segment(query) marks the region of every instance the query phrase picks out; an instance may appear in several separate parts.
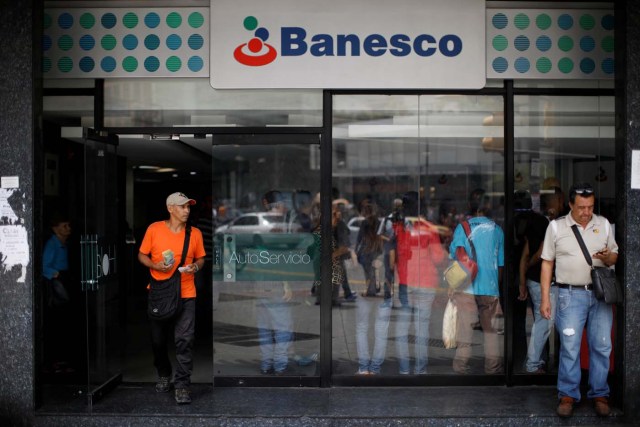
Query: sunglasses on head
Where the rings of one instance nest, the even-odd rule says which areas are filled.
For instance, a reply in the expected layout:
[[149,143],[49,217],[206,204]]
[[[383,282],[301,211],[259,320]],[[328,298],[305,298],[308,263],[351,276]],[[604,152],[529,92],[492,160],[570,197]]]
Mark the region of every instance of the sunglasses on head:
[[593,194],[594,190],[591,188],[583,188],[581,189],[575,189],[574,191],[575,193],[580,195],[583,194]]

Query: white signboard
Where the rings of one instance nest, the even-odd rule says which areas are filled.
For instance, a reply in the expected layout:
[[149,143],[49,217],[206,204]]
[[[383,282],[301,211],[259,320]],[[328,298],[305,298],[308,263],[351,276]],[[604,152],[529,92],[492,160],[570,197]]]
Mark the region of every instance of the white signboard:
[[210,78],[213,88],[356,88],[360,89],[457,88],[473,89],[484,87],[486,78],[485,31],[485,2],[477,0],[349,0],[271,0],[267,1],[243,0],[211,0]]

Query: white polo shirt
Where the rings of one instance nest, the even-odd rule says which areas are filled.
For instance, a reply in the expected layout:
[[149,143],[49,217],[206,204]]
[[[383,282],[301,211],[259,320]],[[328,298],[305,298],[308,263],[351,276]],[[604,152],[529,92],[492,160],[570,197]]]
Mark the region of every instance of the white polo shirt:
[[[551,222],[546,231],[541,258],[548,261],[555,261],[555,282],[573,285],[586,285],[591,283],[590,267],[585,258],[571,227],[576,223],[570,213]],[[614,237],[612,227],[606,218],[594,214],[591,220],[584,229],[579,224],[578,227],[589,253],[592,255],[606,247],[614,253],[618,253],[618,247]],[[593,265],[603,267],[605,266],[602,260],[592,259]]]

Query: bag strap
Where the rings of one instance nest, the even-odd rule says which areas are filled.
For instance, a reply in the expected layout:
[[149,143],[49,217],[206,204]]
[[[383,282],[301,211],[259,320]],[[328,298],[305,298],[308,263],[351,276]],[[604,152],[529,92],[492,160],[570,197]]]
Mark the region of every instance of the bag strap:
[[592,260],[580,233],[577,227],[575,224],[571,226],[573,232],[580,246],[584,256],[587,262],[592,269],[593,269],[593,264]]
[[474,260],[478,259],[476,257],[476,253],[474,245],[471,238],[471,232],[470,225],[467,221],[463,221],[461,224],[468,240],[471,248],[472,254],[472,259]]
[[190,225],[186,225],[185,232],[185,238],[183,246],[182,257],[181,263],[179,267],[184,266],[186,259],[189,246],[190,237],[191,231],[191,227]]

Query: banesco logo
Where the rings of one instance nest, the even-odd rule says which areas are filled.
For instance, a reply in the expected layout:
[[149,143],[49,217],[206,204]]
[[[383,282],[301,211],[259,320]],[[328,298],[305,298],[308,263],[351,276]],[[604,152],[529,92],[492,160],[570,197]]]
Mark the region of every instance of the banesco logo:
[[277,53],[274,47],[265,43],[269,37],[269,32],[265,27],[258,28],[258,21],[254,16],[249,16],[244,19],[243,26],[250,31],[254,31],[254,36],[250,41],[239,46],[234,51],[234,58],[241,64],[249,66],[261,66],[266,65],[274,61],[277,57]]
[[[463,43],[461,38],[454,34],[443,35],[439,40],[431,34],[420,34],[413,38],[405,34],[394,34],[388,38],[381,34],[370,34],[363,38],[355,34],[338,34],[334,36],[329,34],[315,34],[307,41],[307,31],[300,27],[281,27],[281,44],[280,53],[282,57],[297,57],[309,54],[314,57],[333,56],[348,56],[357,57],[363,55],[374,57],[382,56],[388,53],[397,57],[405,57],[414,54],[421,57],[427,57],[432,56],[439,52],[446,57],[456,57],[463,51]],[[258,20],[252,16],[247,16],[244,21],[244,27],[250,31],[255,30],[254,37],[248,42],[237,47],[234,52],[235,59],[242,64],[250,66],[261,66],[273,62],[277,56],[277,51],[272,46],[265,43],[269,36],[267,28],[258,28]]]

